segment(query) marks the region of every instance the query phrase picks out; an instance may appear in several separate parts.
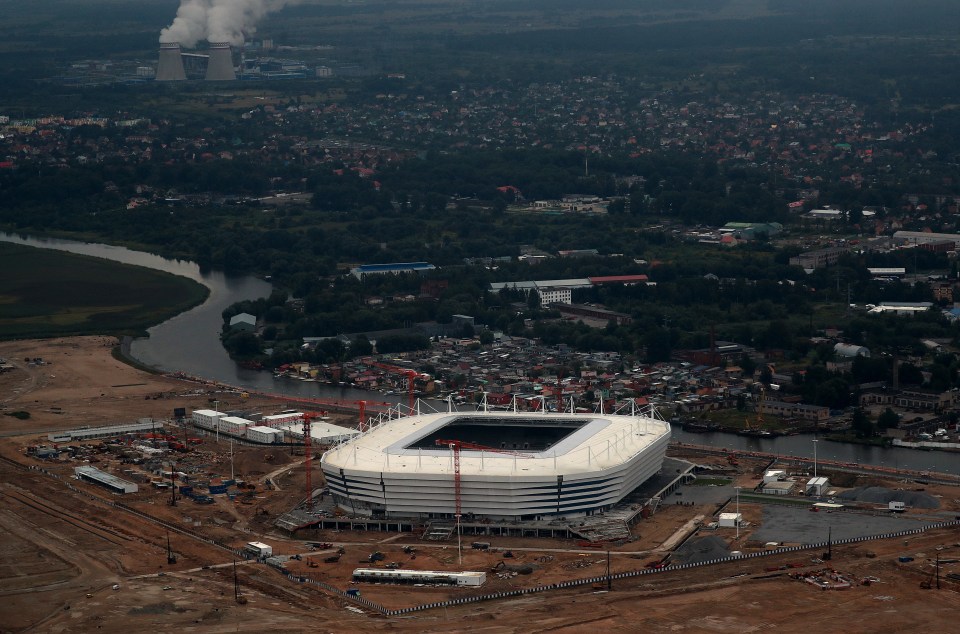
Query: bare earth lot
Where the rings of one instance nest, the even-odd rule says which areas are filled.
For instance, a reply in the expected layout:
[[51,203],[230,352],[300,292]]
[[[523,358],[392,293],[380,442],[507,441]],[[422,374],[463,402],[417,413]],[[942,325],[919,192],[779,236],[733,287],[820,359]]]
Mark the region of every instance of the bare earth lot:
[[[878,632],[953,632],[960,609],[960,584],[945,577],[960,570],[960,532],[951,527],[900,539],[836,547],[831,563],[813,562],[821,553],[810,551],[744,560],[614,582],[612,592],[588,586],[460,607],[422,611],[403,617],[383,617],[355,607],[308,584],[294,584],[266,565],[240,561],[236,575],[246,605],[234,601],[233,553],[197,538],[210,537],[235,547],[256,539],[272,544],[278,553],[305,555],[289,567],[342,589],[353,587],[349,574],[375,549],[407,568],[488,570],[499,562],[533,565],[532,573],[503,579],[490,572],[483,593],[601,575],[606,571],[606,551],[580,548],[571,540],[491,539],[496,552],[464,550],[461,568],[455,543],[422,543],[415,534],[311,531],[301,539],[332,542],[346,551],[336,565],[322,562],[327,555],[273,531],[272,520],[302,496],[302,457],[269,448],[241,448],[234,457],[234,469],[259,487],[247,505],[220,497],[206,508],[182,499],[175,508],[166,503],[169,495],[146,486],[121,500],[146,518],[110,505],[122,498],[71,479],[72,463],[44,463],[25,455],[24,446],[44,441],[49,430],[131,422],[143,417],[167,417],[174,407],[206,407],[210,398],[230,398],[214,388],[151,375],[112,359],[113,338],[92,337],[0,343],[0,355],[18,368],[0,375],[0,406],[3,412],[28,411],[31,418],[0,417],[0,632],[227,632],[378,631],[571,632],[600,631],[703,632],[810,631]],[[652,518],[637,525],[633,540],[611,552],[611,571],[635,570],[663,556],[658,550],[691,518],[703,514],[708,522],[718,505],[698,502],[690,506],[667,504]],[[360,585],[363,596],[393,609],[467,595],[471,590]],[[795,570],[835,569],[857,583],[845,591],[825,591],[789,576]],[[763,523],[762,507],[741,502],[741,509],[751,526],[736,543],[731,528],[710,533],[738,550],[756,548],[748,532]],[[206,440],[196,453],[211,472],[228,473],[229,443]],[[957,509],[960,490],[928,487],[945,511]],[[920,589],[921,583],[934,580],[932,559],[941,556],[941,589]],[[739,485],[751,486],[755,479],[748,466],[738,477]],[[280,491],[260,486],[272,472]],[[167,564],[167,535],[178,562]],[[417,548],[415,560],[401,550],[408,544]],[[282,404],[263,401],[250,406],[280,408]],[[919,522],[907,516],[898,521],[908,527]],[[510,549],[516,557],[504,560],[502,551]],[[40,357],[44,365],[23,361]],[[915,559],[900,564],[903,554]]]

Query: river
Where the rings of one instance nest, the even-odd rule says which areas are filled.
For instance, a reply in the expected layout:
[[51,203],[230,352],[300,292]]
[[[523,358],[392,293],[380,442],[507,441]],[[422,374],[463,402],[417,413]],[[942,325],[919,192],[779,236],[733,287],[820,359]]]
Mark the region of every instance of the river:
[[960,453],[940,451],[927,451],[898,447],[880,447],[828,441],[810,434],[761,438],[719,432],[693,433],[682,430],[679,426],[674,426],[672,436],[675,441],[692,444],[768,453],[777,455],[836,461],[847,463],[876,465],[895,469],[924,470],[960,475]]
[[270,373],[241,368],[232,361],[220,342],[223,310],[236,302],[268,297],[272,290],[271,284],[253,276],[232,277],[217,271],[201,271],[199,265],[190,261],[174,260],[117,246],[52,238],[41,238],[0,232],[0,240],[28,246],[76,253],[167,272],[189,278],[207,287],[210,293],[205,302],[158,325],[148,329],[148,337],[134,339],[130,349],[131,356],[140,363],[169,372],[179,372],[255,391],[311,398],[334,398],[344,400],[374,400],[396,402],[398,397],[349,388],[343,388],[292,379],[275,379]]
[[[192,279],[210,288],[210,295],[204,303],[149,329],[149,337],[135,339],[131,347],[131,354],[138,362],[167,371],[176,371],[255,391],[299,397],[398,402],[402,397],[285,378],[275,379],[271,373],[240,368],[230,359],[219,340],[223,310],[234,303],[268,296],[273,288],[268,282],[251,276],[229,277],[220,272],[202,272],[196,263],[174,260],[115,246],[58,239],[38,238],[0,232],[0,240],[35,247],[61,250],[164,271]],[[916,470],[927,470],[960,475],[960,453],[865,446],[820,440],[815,444],[811,435],[758,438],[722,433],[689,433],[675,426],[672,437],[679,442],[813,458],[816,444],[817,458]]]

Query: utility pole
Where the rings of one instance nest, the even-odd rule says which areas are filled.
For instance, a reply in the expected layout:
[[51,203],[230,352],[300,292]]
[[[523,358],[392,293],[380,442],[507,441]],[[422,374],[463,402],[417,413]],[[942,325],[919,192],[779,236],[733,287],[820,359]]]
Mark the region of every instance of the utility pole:
[[171,497],[170,506],[176,506],[176,496],[175,473],[175,463],[171,462],[170,465],[171,492]]
[[610,570],[611,558],[610,551],[608,548],[607,553],[607,589],[609,592],[612,588],[611,568]]
[[170,535],[168,530],[167,532],[167,562],[171,565],[176,564],[177,560],[176,556],[172,553],[170,539]]

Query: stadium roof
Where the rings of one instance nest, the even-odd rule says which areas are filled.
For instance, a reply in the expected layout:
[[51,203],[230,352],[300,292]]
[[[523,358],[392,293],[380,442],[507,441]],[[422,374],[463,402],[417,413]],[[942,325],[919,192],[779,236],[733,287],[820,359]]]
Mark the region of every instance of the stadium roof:
[[423,473],[453,474],[452,450],[444,447],[433,449],[410,448],[415,442],[443,428],[457,419],[474,418],[480,424],[485,419],[509,418],[515,421],[527,420],[532,424],[549,424],[551,418],[582,421],[583,425],[554,445],[540,452],[530,451],[504,452],[492,451],[461,451],[461,471],[465,474],[482,473],[484,477],[540,476],[564,472],[594,472],[621,464],[629,458],[649,448],[665,435],[669,435],[669,425],[662,420],[645,417],[599,414],[558,414],[496,412],[446,413],[425,415],[392,420],[375,427],[324,455],[324,459],[352,469],[389,471],[414,477]]

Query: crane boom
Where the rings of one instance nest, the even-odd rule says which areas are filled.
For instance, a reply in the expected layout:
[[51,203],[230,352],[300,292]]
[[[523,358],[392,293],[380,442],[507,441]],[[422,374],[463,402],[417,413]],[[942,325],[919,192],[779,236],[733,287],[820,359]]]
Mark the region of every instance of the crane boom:
[[454,465],[455,501],[455,515],[458,519],[462,513],[462,508],[460,454],[462,449],[485,451],[509,455],[520,458],[533,458],[533,456],[519,452],[491,447],[465,441],[457,440],[438,439],[434,442],[438,446],[444,446],[449,448],[453,451]]
[[313,511],[312,463],[312,421],[319,414],[311,413],[304,413],[303,418],[304,450],[305,458],[305,474],[306,500],[308,511]]
[[453,451],[454,465],[455,501],[455,517],[460,518],[462,509],[461,486],[460,455],[461,441],[451,440],[443,440],[439,439],[435,441],[437,446],[447,446]]
[[414,411],[415,400],[414,395],[414,383],[416,378],[424,378],[429,380],[429,375],[422,374],[413,369],[396,366],[368,359],[364,359],[364,363],[381,369],[393,374],[397,374],[405,376],[407,380],[408,403],[408,407],[411,413]]

